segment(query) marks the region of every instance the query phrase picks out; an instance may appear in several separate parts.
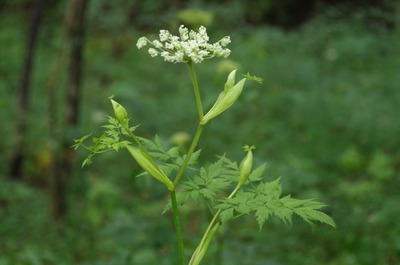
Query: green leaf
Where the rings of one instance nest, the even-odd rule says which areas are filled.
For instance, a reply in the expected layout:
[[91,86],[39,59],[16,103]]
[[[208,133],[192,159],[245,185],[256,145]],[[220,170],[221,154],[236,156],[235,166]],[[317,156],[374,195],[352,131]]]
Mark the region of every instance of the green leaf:
[[232,220],[232,219],[234,216],[234,209],[235,208],[231,207],[221,212],[220,217],[220,218],[223,223],[227,223],[228,221]]
[[161,147],[154,142],[150,140],[143,137],[138,137],[138,138],[143,145],[149,150],[154,151],[158,151],[164,153],[165,151],[161,145]]
[[297,215],[301,217],[306,222],[311,224],[316,221],[327,224],[333,227],[336,227],[334,220],[326,214],[319,210],[327,206],[320,202],[316,201],[312,199],[302,200],[294,199],[288,196],[281,200],[284,204],[284,206],[290,209]]
[[179,156],[179,152],[180,148],[176,146],[177,147],[173,147],[166,152],[166,153],[170,158],[174,157],[178,157]]
[[255,211],[256,220],[257,220],[260,230],[261,230],[264,224],[269,218],[273,213],[274,212],[270,209],[266,207],[258,207]]
[[248,182],[257,182],[262,180],[263,178],[264,173],[266,169],[266,163],[265,163],[253,170],[248,179]]
[[255,76],[251,76],[250,73],[246,73],[248,74],[242,75],[247,79],[245,80],[254,81],[258,83],[261,84],[263,83],[263,79],[259,77]]
[[155,143],[159,148],[163,150],[163,145],[161,141],[161,140],[157,134],[155,137]]
[[285,207],[278,207],[274,209],[274,214],[286,224],[288,224],[286,223],[292,224],[292,222],[293,210],[289,208]]
[[[205,167],[201,167],[195,174],[195,175],[182,182],[183,192],[190,194],[190,198],[194,199],[196,202],[200,202],[201,200],[205,200],[210,203],[214,203],[218,200],[217,196],[227,190],[232,184],[232,179],[228,176],[232,170],[224,155],[215,162]],[[239,176],[236,174],[236,178]]]
[[[335,223],[331,217],[320,210],[327,205],[311,199],[305,200],[294,199],[289,196],[281,198],[282,190],[280,179],[279,178],[271,182],[263,182],[254,187],[255,186],[250,187],[246,190],[241,190],[232,198],[228,198],[222,201],[217,207],[224,216],[223,222],[227,222],[234,218],[235,214],[241,215],[245,215],[253,212],[256,218],[258,224],[261,229],[265,223],[269,220],[271,216],[276,216],[286,224],[291,224],[293,215],[296,214],[308,223],[312,224],[317,221],[335,227]],[[262,171],[262,167],[258,170]]]
[[77,143],[71,146],[75,149],[73,150],[77,150],[79,147],[83,146],[83,142],[93,134],[91,133],[89,134],[88,134],[79,139],[74,139],[74,142]]
[[92,164],[92,158],[94,155],[111,151],[118,151],[122,148],[128,147],[131,143],[127,140],[123,140],[123,131],[121,126],[119,122],[115,118],[108,116],[108,124],[101,126],[104,130],[102,134],[98,137],[92,137],[92,143],[90,146],[86,146],[82,143],[86,140],[92,135],[90,134],[86,135],[80,139],[75,140],[76,144],[72,146],[76,149],[81,146],[90,151],[90,153],[87,158],[83,160],[82,167]]
[[282,192],[282,188],[280,182],[280,178],[279,178],[274,181],[270,182],[264,182],[259,184],[256,188],[255,192],[256,192],[259,194],[264,194],[273,199],[278,199]]
[[[221,220],[224,224],[225,223],[232,220],[235,214],[240,215],[244,215],[248,214],[252,211],[252,207],[249,204],[254,197],[254,193],[242,191],[240,191],[232,198],[226,198],[222,200],[221,199],[221,204],[217,205],[216,208],[221,210],[221,215],[230,216],[230,218],[226,218],[221,216]],[[232,214],[224,213],[226,212],[232,212]]]
[[201,149],[200,149],[196,151],[192,154],[192,155],[188,164],[191,165],[196,164],[201,153]]
[[83,168],[85,165],[90,165],[92,163],[92,159],[90,158],[92,158],[92,154],[89,154],[91,155],[87,155],[89,156],[85,159],[84,160],[82,163],[81,167]]

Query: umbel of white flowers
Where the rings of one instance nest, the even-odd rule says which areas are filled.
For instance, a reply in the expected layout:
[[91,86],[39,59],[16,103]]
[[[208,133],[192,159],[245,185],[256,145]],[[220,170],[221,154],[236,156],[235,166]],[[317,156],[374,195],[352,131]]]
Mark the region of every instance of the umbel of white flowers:
[[179,28],[180,36],[174,36],[167,30],[160,30],[159,36],[159,40],[151,41],[145,37],[139,38],[136,45],[139,49],[149,44],[154,46],[148,49],[149,54],[153,57],[160,55],[166,61],[176,63],[190,63],[188,62],[200,63],[205,59],[209,59],[215,57],[222,57],[227,58],[231,51],[225,47],[231,42],[230,37],[226,36],[217,42],[212,44],[208,43],[209,39],[205,27],[201,26],[197,32],[191,30],[189,31],[183,24]]

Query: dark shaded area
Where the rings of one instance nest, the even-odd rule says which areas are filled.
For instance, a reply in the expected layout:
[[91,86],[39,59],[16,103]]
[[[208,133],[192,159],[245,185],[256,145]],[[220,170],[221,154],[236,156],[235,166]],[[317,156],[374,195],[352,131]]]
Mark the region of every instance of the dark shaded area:
[[[107,10],[112,10],[116,4],[125,7],[126,14],[126,20],[130,26],[137,28],[148,29],[154,27],[158,27],[160,22],[166,22],[171,18],[173,13],[181,9],[194,9],[217,10],[220,8],[228,9],[236,17],[230,21],[234,23],[240,22],[255,25],[274,25],[279,26],[285,29],[293,29],[297,28],[317,15],[334,10],[336,19],[342,19],[351,16],[360,11],[365,12],[364,23],[372,25],[378,24],[381,26],[389,28],[394,27],[394,20],[396,0],[358,0],[354,1],[350,0],[306,0],[302,1],[290,0],[277,1],[271,0],[257,0],[253,1],[235,0],[208,0],[200,1],[192,0],[188,1],[176,0],[162,1],[164,0],[144,1],[135,1],[119,2],[118,0],[114,2],[100,4],[101,11],[107,13]],[[34,5],[34,1],[19,1],[5,0],[0,5],[0,12],[9,12],[13,10],[21,11],[26,13],[30,11]],[[48,15],[60,9],[64,1],[55,1],[48,4]],[[221,20],[226,22],[226,17]]]
[[52,188],[51,186],[53,216],[56,221],[65,215],[67,211],[67,193],[68,181],[73,174],[74,169],[76,165],[75,157],[76,152],[70,148],[70,141],[67,137],[72,135],[64,132],[74,131],[79,124],[82,81],[84,60],[83,55],[83,49],[85,41],[85,16],[88,5],[88,0],[71,0],[69,4],[65,19],[65,27],[67,38],[69,44],[68,59],[69,57],[68,78],[66,101],[66,118],[61,130],[61,135],[57,135],[58,129],[54,134],[55,138],[54,141],[61,141],[59,149],[54,150],[56,159],[52,174]]
[[27,128],[27,114],[29,110],[29,98],[30,94],[29,91],[31,86],[32,66],[33,64],[38,34],[41,23],[45,5],[45,0],[37,0],[34,5],[27,37],[27,40],[25,56],[23,63],[23,68],[21,72],[21,79],[19,87],[19,98],[18,102],[19,110],[18,121],[17,121],[15,138],[16,140],[16,146],[10,160],[10,178],[17,180],[23,179],[23,174],[22,170],[26,154],[24,153],[26,144],[25,140]]

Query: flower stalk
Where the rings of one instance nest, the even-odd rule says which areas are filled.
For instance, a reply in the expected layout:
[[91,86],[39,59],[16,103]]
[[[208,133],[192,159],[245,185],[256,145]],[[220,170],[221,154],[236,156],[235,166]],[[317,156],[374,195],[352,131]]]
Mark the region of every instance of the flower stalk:
[[189,62],[188,65],[191,79],[193,86],[196,102],[199,118],[200,122],[203,118],[204,114],[203,115],[203,110],[201,98],[197,80],[194,68],[193,63]]

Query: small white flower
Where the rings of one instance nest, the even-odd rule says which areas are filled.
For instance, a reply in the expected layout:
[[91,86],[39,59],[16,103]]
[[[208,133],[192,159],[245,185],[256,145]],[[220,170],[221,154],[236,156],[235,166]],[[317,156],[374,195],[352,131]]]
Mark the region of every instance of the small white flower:
[[222,40],[221,38],[221,42],[220,40],[222,46],[224,47],[230,43],[231,41],[229,36],[225,36]]
[[149,50],[148,51],[151,56],[152,57],[156,57],[158,55],[158,51],[157,50],[153,48],[149,48]]
[[175,57],[176,55],[176,59],[179,61],[182,61],[184,57],[184,53],[182,51],[178,51],[177,53],[176,51]]
[[208,38],[207,34],[206,29],[204,26],[200,26],[199,31],[200,36],[206,36]]
[[161,56],[164,57],[169,56],[169,53],[165,51],[163,52],[161,52]]
[[165,43],[165,48],[170,50],[174,49],[174,45],[170,43]]
[[189,39],[188,33],[188,29],[186,28],[182,25],[179,28],[179,30],[180,36],[183,41],[187,41],[185,40]]
[[154,43],[153,44],[156,48],[160,49],[164,46],[163,45],[160,41],[156,40],[152,42]]
[[203,57],[207,56],[209,53],[209,52],[205,50],[201,50],[201,52],[200,50],[198,54]]
[[226,58],[230,55],[231,51],[228,49],[224,49],[222,52],[222,57]]
[[148,50],[149,54],[153,57],[160,55],[166,61],[176,63],[182,62],[187,63],[192,62],[199,63],[206,59],[209,59],[215,57],[228,57],[230,53],[230,50],[224,47],[231,42],[230,37],[227,36],[217,42],[212,44],[208,43],[209,39],[205,27],[201,26],[198,32],[191,30],[189,31],[185,26],[181,25],[179,28],[179,36],[175,36],[166,30],[160,30],[159,36],[159,40],[151,41],[144,37],[141,37],[136,44],[139,49],[143,47],[149,42],[153,47]]
[[160,32],[159,37],[160,41],[164,42],[165,41],[169,38],[170,33],[166,30],[160,30]]
[[147,42],[147,39],[144,37],[140,37],[142,38],[139,38],[136,45],[138,48],[139,49],[140,49],[145,46],[146,46]]

